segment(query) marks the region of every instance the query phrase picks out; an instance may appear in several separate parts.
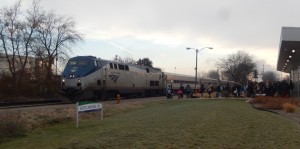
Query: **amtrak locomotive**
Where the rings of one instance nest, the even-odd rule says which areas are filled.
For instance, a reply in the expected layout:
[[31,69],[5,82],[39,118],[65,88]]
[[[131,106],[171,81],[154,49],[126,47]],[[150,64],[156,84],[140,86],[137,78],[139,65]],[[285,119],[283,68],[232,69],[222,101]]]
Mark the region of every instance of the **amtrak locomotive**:
[[[176,90],[181,84],[185,86],[189,84],[195,91],[194,76],[182,75],[162,72],[161,69],[148,67],[148,66],[135,65],[122,63],[102,59],[91,56],[78,56],[70,59],[69,60],[62,74],[61,90],[63,94],[73,100],[90,99],[100,99],[115,98],[118,93],[122,96],[138,97],[151,96],[164,95],[166,87],[171,85]],[[202,79],[203,83],[207,84],[208,82],[217,83],[217,80],[213,79]],[[199,90],[199,85],[197,87]]]
[[159,69],[145,66],[135,65],[128,64],[115,62],[97,58],[92,56],[79,56],[70,59],[67,64],[62,74],[62,92],[67,96],[71,98],[76,97],[80,99],[94,98],[99,99],[113,98],[118,94],[129,96],[147,96],[162,95],[164,91],[164,73]]

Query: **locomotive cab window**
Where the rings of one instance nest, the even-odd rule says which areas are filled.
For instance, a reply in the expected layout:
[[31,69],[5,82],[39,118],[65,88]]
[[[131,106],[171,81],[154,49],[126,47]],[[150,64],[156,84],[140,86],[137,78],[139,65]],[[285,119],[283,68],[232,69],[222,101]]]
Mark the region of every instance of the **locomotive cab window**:
[[98,67],[102,67],[102,65],[100,61],[97,61],[97,63]]
[[146,72],[149,73],[149,68],[146,68]]
[[76,65],[76,61],[70,61],[69,60],[68,65]]
[[112,63],[108,63],[110,64],[110,68],[113,69],[113,64]]
[[119,70],[125,70],[125,66],[120,64],[117,66],[119,66]]
[[117,64],[114,64],[114,69],[118,69]]
[[78,60],[77,65],[81,66],[85,66],[88,65],[89,61],[79,61]]
[[125,65],[125,70],[129,71],[129,69],[128,65]]

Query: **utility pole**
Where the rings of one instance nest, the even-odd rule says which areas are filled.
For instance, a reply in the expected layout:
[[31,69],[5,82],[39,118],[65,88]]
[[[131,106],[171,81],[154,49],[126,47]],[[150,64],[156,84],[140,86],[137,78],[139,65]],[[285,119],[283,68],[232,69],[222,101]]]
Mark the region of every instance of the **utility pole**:
[[175,68],[175,77],[176,75],[176,66]]

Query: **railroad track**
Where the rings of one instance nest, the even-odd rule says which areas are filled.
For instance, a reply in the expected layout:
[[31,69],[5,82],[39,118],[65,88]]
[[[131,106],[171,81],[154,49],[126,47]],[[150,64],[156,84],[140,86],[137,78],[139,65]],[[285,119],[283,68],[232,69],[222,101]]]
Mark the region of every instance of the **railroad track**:
[[70,102],[66,102],[62,100],[42,100],[40,101],[29,101],[13,102],[0,102],[0,109],[18,108],[25,107],[29,107],[42,106],[53,105],[70,104]]
[[[44,106],[53,105],[57,105],[72,104],[76,104],[70,101],[58,100],[41,100],[39,101],[30,101],[12,102],[0,102],[0,109],[11,109],[15,108],[32,107]],[[161,98],[159,97],[149,97],[147,98],[123,98],[122,97],[121,102],[124,102],[124,100],[127,102],[132,102],[144,100],[148,100],[157,98]],[[116,102],[114,98],[110,98],[112,99],[102,100],[95,100],[95,102],[100,102],[108,104],[115,104],[115,102]],[[89,101],[87,98],[86,101]]]

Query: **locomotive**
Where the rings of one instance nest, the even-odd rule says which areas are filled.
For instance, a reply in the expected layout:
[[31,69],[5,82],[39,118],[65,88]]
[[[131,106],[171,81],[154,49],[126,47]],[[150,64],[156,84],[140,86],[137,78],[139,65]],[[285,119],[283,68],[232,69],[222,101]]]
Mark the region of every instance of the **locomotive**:
[[69,60],[62,74],[62,92],[67,96],[71,98],[77,97],[79,99],[89,99],[87,98],[101,99],[114,98],[118,94],[126,96],[146,96],[163,95],[164,89],[164,74],[161,70],[157,68],[153,68],[146,66],[134,65],[116,62],[102,59],[91,56],[77,56]]
[[[143,97],[164,95],[166,92],[166,88],[171,85],[174,89],[179,87],[179,85],[191,85],[193,91],[195,88],[195,81],[193,76],[184,75],[168,73],[163,72],[161,69],[138,65],[122,63],[103,59],[92,56],[79,56],[70,58],[62,74],[61,90],[63,94],[72,100],[93,99],[104,99],[115,98],[118,93],[123,97]],[[219,80],[211,79],[207,79],[201,78],[202,82],[206,84],[207,82],[215,83]],[[199,87],[198,83],[196,88]]]

